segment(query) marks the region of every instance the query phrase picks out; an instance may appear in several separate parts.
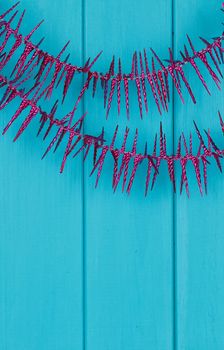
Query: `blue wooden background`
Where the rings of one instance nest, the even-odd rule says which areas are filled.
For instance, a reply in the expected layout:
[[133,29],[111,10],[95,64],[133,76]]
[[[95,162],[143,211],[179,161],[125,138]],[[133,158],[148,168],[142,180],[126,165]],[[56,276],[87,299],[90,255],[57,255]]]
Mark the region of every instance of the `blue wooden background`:
[[[84,167],[81,158],[67,163],[64,175],[59,175],[60,154],[40,160],[46,145],[34,137],[37,129],[33,125],[15,145],[11,142],[16,131],[12,129],[0,139],[0,349],[5,350],[218,350],[224,350],[224,254],[223,205],[224,185],[223,178],[213,166],[209,170],[209,194],[202,199],[195,183],[193,168],[190,172],[191,200],[184,195],[173,195],[166,168],[162,168],[154,191],[144,199],[143,181],[144,171],[140,171],[130,197],[119,191],[114,195],[111,188],[112,163],[108,160],[98,188],[94,190],[94,180],[88,176],[92,165],[87,162]],[[107,68],[113,54],[122,57],[124,68],[129,69],[131,55],[135,49],[141,50],[152,46],[162,57],[167,58],[167,47],[173,47],[176,55],[182,47],[187,33],[199,44],[197,37],[202,34],[208,38],[220,33],[222,18],[219,1],[188,0],[184,2],[179,0],[62,0],[22,0],[19,8],[28,10],[22,29],[26,33],[42,18],[47,19],[37,35],[46,37],[43,47],[54,54],[58,53],[65,42],[71,38],[71,61],[81,65],[89,55],[94,56],[103,48],[104,53],[97,67],[103,71]],[[188,97],[183,107],[175,94],[169,114],[161,118],[168,137],[168,148],[170,152],[176,146],[179,134],[183,129],[188,133],[194,128],[191,120],[195,119],[200,127],[210,128],[220,141],[217,109],[224,111],[223,94],[215,89],[213,83],[209,81],[212,97],[207,96],[196,78],[193,89],[197,92],[198,103],[194,107]],[[85,123],[85,131],[98,133],[103,124],[109,136],[117,123],[123,127],[128,123],[134,133],[135,126],[139,127],[142,142],[153,136],[159,127],[160,118],[152,105],[149,115],[140,120],[136,98],[131,102],[131,122],[127,123],[124,113],[117,119],[116,106],[112,106],[111,116],[106,123],[102,106],[102,98],[99,93],[94,101],[87,95],[82,106],[90,115]],[[8,119],[7,112],[2,112],[0,122],[2,128]],[[0,4],[1,12],[13,2],[2,0]],[[76,93],[81,82],[73,86]]]

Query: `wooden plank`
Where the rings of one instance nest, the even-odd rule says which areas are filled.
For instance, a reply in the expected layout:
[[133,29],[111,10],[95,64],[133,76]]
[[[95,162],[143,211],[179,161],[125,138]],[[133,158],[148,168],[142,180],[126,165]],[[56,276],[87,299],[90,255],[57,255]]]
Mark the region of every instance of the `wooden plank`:
[[[60,162],[62,153],[45,159],[41,162],[41,157],[48,144],[40,139],[36,139],[37,124],[30,127],[16,145],[11,142],[17,128],[10,129],[7,135],[0,138],[0,180],[1,184],[0,205],[0,291],[0,348],[11,350],[18,349],[43,350],[82,349],[83,338],[82,317],[82,162],[79,158],[75,164],[68,162],[64,175],[59,175]],[[68,39],[73,39],[72,60],[81,63],[81,0],[66,0],[62,2],[58,0],[51,2],[40,0],[33,2],[21,0],[20,10],[27,9],[22,32],[27,33],[44,17],[46,22],[39,31],[38,37],[46,36],[44,48],[57,54]],[[11,108],[1,114],[1,130],[9,119]],[[1,13],[7,7],[9,2],[1,2]]]
[[[121,193],[121,187],[114,195],[111,189],[113,161],[107,158],[98,189],[94,189],[95,180],[88,177],[92,167],[90,161],[86,162],[85,171],[85,309],[85,336],[87,349],[110,350],[171,349],[173,341],[172,258],[172,193],[165,166],[160,171],[160,175],[154,191],[144,200],[144,183],[146,167],[139,171],[130,196]],[[85,0],[85,37],[86,57],[93,57],[103,48],[103,56],[96,65],[97,69],[105,72],[108,68],[113,54],[121,57],[123,69],[130,72],[131,56],[135,49],[140,50],[153,46],[162,57],[167,54],[166,47],[171,45],[171,1],[153,0],[148,2],[141,0],[136,2],[112,0],[105,2],[98,0]],[[152,138],[159,129],[160,119],[151,98],[149,114],[140,119],[135,89],[132,83],[130,94],[131,111],[130,122],[126,121],[124,105],[122,109],[121,116],[117,118],[117,107],[113,104],[108,121],[105,121],[102,91],[98,92],[93,101],[89,93],[85,100],[85,109],[89,112],[84,129],[89,133],[100,134],[102,126],[105,125],[105,138],[110,140],[117,123],[120,127],[119,142],[126,125],[130,126],[133,137],[136,125],[140,132],[139,149],[143,149],[145,140],[151,140],[150,145],[152,149]],[[172,122],[169,115],[163,119],[165,131],[172,136]],[[172,137],[168,141],[168,149],[172,150]]]
[[[177,265],[177,300],[178,304],[177,315],[177,328],[176,333],[178,349],[204,349],[211,349],[218,350],[224,348],[224,338],[222,330],[224,321],[224,287],[223,283],[224,269],[223,246],[224,242],[223,219],[223,200],[224,188],[223,177],[219,173],[214,161],[208,170],[208,195],[201,198],[195,180],[193,169],[189,167],[191,192],[191,200],[187,199],[186,195],[176,197],[176,227],[177,249],[176,259]],[[183,107],[176,97],[175,122],[175,140],[183,129],[187,133],[193,130],[193,118],[202,130],[209,128],[217,143],[223,148],[223,138],[220,129],[217,111],[224,112],[223,91],[218,92],[211,78],[206,79],[212,94],[210,98],[197,77],[192,77],[192,69],[186,69],[188,78],[193,82],[193,87],[198,101],[196,107],[191,103],[190,98],[186,98],[186,102]],[[197,1],[192,0],[184,2],[175,0],[175,38],[176,54],[182,47],[187,32],[194,41],[196,49],[204,45],[197,39],[198,35],[208,38],[214,37],[222,31],[221,23],[224,15],[218,10],[222,3]],[[208,77],[207,71],[203,70],[204,77]]]

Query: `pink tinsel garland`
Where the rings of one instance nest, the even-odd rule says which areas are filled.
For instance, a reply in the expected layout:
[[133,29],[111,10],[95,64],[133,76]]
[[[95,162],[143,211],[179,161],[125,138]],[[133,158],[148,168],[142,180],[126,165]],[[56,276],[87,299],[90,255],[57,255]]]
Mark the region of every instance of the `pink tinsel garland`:
[[[44,136],[45,139],[53,126],[57,127],[56,134],[50,143],[44,155],[48,153],[53,146],[57,149],[63,138],[68,138],[61,166],[62,173],[69,154],[75,156],[84,149],[84,160],[92,147],[93,149],[93,169],[91,173],[97,172],[96,186],[97,185],[107,154],[111,154],[114,160],[113,179],[113,187],[115,191],[122,177],[123,177],[122,189],[130,193],[137,169],[145,159],[148,164],[146,175],[145,194],[147,194],[152,170],[153,170],[151,189],[153,188],[162,160],[167,163],[169,175],[175,191],[176,190],[175,169],[175,163],[179,163],[182,169],[181,182],[181,192],[184,185],[189,196],[189,191],[186,167],[188,162],[192,162],[200,192],[203,192],[200,164],[202,164],[205,191],[207,191],[207,166],[209,158],[214,158],[220,170],[222,170],[220,160],[224,153],[224,150],[217,147],[209,132],[205,132],[204,138],[195,123],[195,128],[199,143],[197,154],[193,155],[192,150],[192,135],[187,143],[184,133],[180,136],[176,153],[172,155],[167,155],[166,144],[166,138],[161,125],[159,136],[159,151],[157,145],[157,135],[154,140],[153,153],[148,153],[146,144],[144,153],[137,153],[138,129],[136,131],[131,152],[126,150],[126,143],[130,129],[126,128],[121,148],[114,146],[119,127],[116,127],[111,143],[107,144],[105,140],[103,131],[97,136],[82,134],[82,125],[85,115],[74,122],[74,115],[83,96],[93,80],[93,95],[94,97],[98,79],[104,91],[104,104],[108,116],[115,91],[117,88],[117,100],[118,112],[120,112],[121,94],[121,83],[123,83],[127,116],[129,115],[129,81],[135,81],[137,96],[141,118],[143,101],[147,112],[148,110],[148,99],[146,85],[147,80],[152,93],[153,97],[160,113],[162,109],[168,110],[170,78],[183,102],[182,82],[195,104],[196,102],[191,86],[184,73],[183,67],[190,63],[206,90],[210,93],[208,87],[196,61],[200,60],[204,65],[219,89],[222,76],[219,66],[223,61],[223,53],[222,42],[224,38],[224,34],[215,38],[211,44],[206,39],[201,38],[206,47],[197,52],[188,36],[192,56],[185,45],[181,61],[174,61],[172,51],[168,50],[170,54],[169,65],[165,66],[156,53],[151,49],[153,54],[151,71],[150,70],[146,51],[142,54],[133,53],[131,73],[123,74],[121,66],[121,59],[118,60],[118,72],[115,74],[115,59],[113,58],[108,72],[104,74],[91,70],[101,53],[96,56],[92,61],[88,60],[82,68],[67,63],[69,55],[63,62],[61,58],[65,51],[67,43],[56,58],[40,49],[40,44],[33,44],[31,40],[32,35],[40,25],[36,26],[27,36],[22,36],[19,31],[24,15],[24,11],[14,29],[12,25],[18,12],[13,12],[18,3],[0,16],[0,38],[2,42],[0,49],[0,88],[5,89],[0,105],[0,109],[3,109],[18,96],[21,100],[19,107],[3,131],[3,135],[23,111],[29,109],[28,114],[18,131],[14,141],[19,137],[36,116],[40,115],[40,127],[38,135],[47,124],[47,129]],[[88,75],[71,112],[66,115],[60,120],[55,117],[58,101],[54,104],[50,113],[45,112],[38,104],[42,97],[50,98],[54,89],[64,80],[62,103],[63,102],[76,72]],[[9,62],[23,46],[23,51],[16,62],[9,79],[2,72]],[[26,92],[25,83],[34,78],[34,85]],[[7,46],[10,38],[15,38],[10,50]],[[224,131],[224,123],[219,113],[221,129]],[[10,13],[13,13],[10,19],[5,20]],[[161,68],[156,68],[156,61]]]

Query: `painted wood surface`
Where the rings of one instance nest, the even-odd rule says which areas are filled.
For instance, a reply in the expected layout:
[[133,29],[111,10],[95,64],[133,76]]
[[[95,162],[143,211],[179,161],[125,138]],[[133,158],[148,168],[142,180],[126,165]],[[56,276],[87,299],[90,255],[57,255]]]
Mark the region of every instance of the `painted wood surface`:
[[[114,195],[112,189],[112,160],[108,159],[97,190],[93,178],[89,178],[91,165],[89,160],[83,165],[81,158],[67,163],[64,175],[59,175],[60,153],[40,161],[46,145],[34,138],[36,127],[35,122],[16,144],[11,143],[17,126],[0,139],[0,178],[1,182],[0,207],[0,349],[6,350],[172,350],[222,350],[224,346],[223,328],[224,316],[224,261],[223,257],[224,233],[222,226],[222,210],[223,178],[213,166],[209,171],[209,194],[201,199],[196,186],[193,169],[190,176],[191,200],[184,195],[173,195],[166,168],[162,167],[154,191],[145,199],[143,184],[146,169],[141,168],[135,181],[131,195],[122,194],[120,187]],[[220,32],[222,16],[219,12],[220,3],[197,1],[190,0],[184,3],[177,0],[124,1],[112,0],[47,0],[21,0],[20,10],[27,9],[27,15],[22,29],[27,33],[40,19],[45,18],[45,23],[38,33],[39,37],[46,36],[44,48],[56,55],[67,40],[71,39],[71,61],[80,64],[103,49],[103,56],[96,67],[103,71],[107,69],[113,54],[122,58],[123,69],[129,70],[131,63],[130,58],[134,50],[152,47],[163,57],[167,57],[167,48],[173,46],[177,57],[188,32],[196,42],[199,34],[209,38]],[[199,126],[213,129],[220,141],[217,109],[224,110],[223,92],[218,92],[209,81],[213,97],[206,96],[195,77],[194,89],[199,101],[195,107],[187,97],[183,107],[175,94],[169,113],[162,118],[164,129],[168,136],[167,145],[171,153],[183,128],[188,133],[193,129],[193,119],[197,120]],[[118,118],[116,106],[112,106],[109,121],[105,120],[101,92],[93,101],[89,93],[83,101],[82,111],[89,111],[84,127],[87,133],[99,133],[104,125],[106,138],[110,139],[116,125],[120,125],[122,132],[127,124],[134,136],[135,127],[139,127],[140,135],[139,149],[158,132],[161,118],[153,104],[149,104],[150,112],[140,120],[134,89],[130,91],[131,109],[130,121],[126,120],[124,108]],[[9,110],[1,114],[1,128],[8,119]],[[13,2],[4,0],[0,4],[0,13]],[[63,108],[68,108],[74,97],[71,91]],[[81,78],[73,86],[76,95],[82,82]]]
[[[11,129],[6,137],[0,137],[1,157],[2,165],[0,171],[2,185],[0,207],[0,252],[1,279],[0,296],[1,309],[0,316],[0,349],[16,349],[20,350],[81,349],[83,342],[83,324],[82,261],[82,164],[81,160],[77,161],[74,168],[74,164],[69,163],[65,174],[61,177],[59,173],[59,157],[49,157],[47,162],[41,161],[41,157],[47,145],[40,139],[36,138],[37,127],[34,123],[17,144],[13,144],[12,140],[15,134],[16,126]],[[81,61],[81,11],[82,5],[80,1],[64,1],[59,12],[59,1],[53,2],[39,1],[35,2],[21,1],[21,11],[26,7],[27,13],[23,28],[24,32],[28,33],[42,18],[49,19],[37,35],[41,37],[47,33],[45,42],[43,47],[56,54],[60,51],[64,44],[76,33],[75,46],[72,53],[72,60]],[[70,16],[70,9],[72,5],[76,10],[76,20],[67,21]],[[4,112],[1,119],[1,129],[11,115]],[[1,7],[9,7],[9,1],[1,2]]]
[[[88,175],[90,171],[88,164],[85,168],[85,229],[86,263],[85,267],[86,295],[86,349],[117,349],[121,350],[150,348],[167,349],[172,348],[173,337],[172,328],[172,206],[172,194],[168,179],[163,182],[167,170],[163,169],[155,190],[145,200],[143,182],[146,169],[142,168],[139,172],[137,181],[133,184],[133,193],[129,197],[121,192],[121,187],[114,195],[111,187],[113,159],[107,161],[98,189],[94,192],[94,182],[89,180]],[[113,54],[121,57],[125,70],[129,70],[131,65],[131,57],[135,49],[143,50],[144,45],[152,45],[165,56],[163,41],[171,46],[171,1],[151,1],[150,6],[143,0],[131,3],[127,0],[121,2],[110,0],[106,2],[89,0],[85,2],[86,44],[86,56],[93,56],[97,54],[98,46],[104,48],[104,57],[97,67],[103,71],[105,65],[109,66]],[[109,120],[105,122],[105,113],[102,109],[102,94],[97,95],[97,100],[91,101],[91,97],[85,100],[85,105],[91,113],[91,121],[86,122],[86,130],[97,133],[104,124],[106,139],[110,138],[117,123],[121,126],[124,133],[125,125],[129,125],[134,137],[135,126],[140,127],[140,132],[143,137],[139,144],[140,149],[144,148],[143,138],[151,139],[158,130],[159,115],[152,103],[149,107],[153,116],[145,115],[143,122],[140,121],[139,112],[134,89],[130,92],[131,108],[130,122],[128,123],[123,109],[122,114],[118,119],[116,106],[112,106]],[[168,119],[164,120],[167,131],[172,135],[172,125]],[[153,15],[148,12],[151,8],[155,9]],[[164,217],[162,221],[159,214],[162,210]],[[159,19],[163,21],[163,27],[159,23]],[[171,148],[172,139],[167,146]]]
[[[223,215],[223,199],[224,189],[223,178],[212,161],[212,166],[209,166],[208,181],[208,195],[201,198],[198,188],[194,184],[194,173],[190,178],[192,188],[190,201],[184,196],[176,196],[175,216],[176,224],[176,244],[177,250],[176,254],[177,290],[177,327],[176,331],[177,343],[177,349],[191,350],[202,349],[214,349],[221,350],[224,346],[224,336],[221,330],[224,322],[224,286],[223,282],[224,272],[223,246],[224,242]],[[198,35],[210,38],[216,36],[220,29],[220,24],[223,20],[223,14],[219,9],[221,4],[217,1],[213,2],[206,2],[190,0],[184,3],[178,0],[175,4],[175,47],[177,52],[186,38],[184,34],[188,33],[198,46],[202,44],[197,39]],[[218,91],[214,86],[212,79],[208,79],[208,83],[211,90],[211,97],[202,89],[199,79],[195,78],[194,90],[197,94],[198,102],[196,106],[192,106],[191,102],[187,98],[185,107],[181,106],[177,98],[175,100],[175,141],[183,128],[189,132],[193,127],[193,120],[195,120],[200,128],[210,129],[214,135],[217,143],[222,144],[222,136],[219,125],[217,110],[224,111],[223,91]]]

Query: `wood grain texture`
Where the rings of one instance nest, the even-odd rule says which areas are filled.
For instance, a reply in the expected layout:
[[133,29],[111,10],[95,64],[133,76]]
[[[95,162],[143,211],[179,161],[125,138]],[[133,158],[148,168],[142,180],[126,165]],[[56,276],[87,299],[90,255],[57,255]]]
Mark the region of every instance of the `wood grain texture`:
[[[112,159],[108,158],[97,189],[94,191],[94,181],[88,178],[91,169],[88,163],[85,168],[85,226],[86,260],[85,272],[86,288],[86,308],[85,312],[86,324],[86,349],[110,350],[171,349],[173,341],[172,257],[172,194],[165,166],[162,170],[154,192],[150,193],[148,197],[144,199],[144,183],[146,168],[139,169],[131,195],[121,194],[121,185],[114,195],[112,191]],[[157,1],[120,1],[109,0],[105,2],[98,0],[91,1],[87,0],[85,4],[85,35],[86,57],[96,55],[102,48],[104,52],[97,68],[103,71],[109,67],[113,54],[122,58],[123,69],[129,72],[131,65],[131,56],[134,51],[152,46],[162,55],[166,54],[165,47],[171,45],[171,2]],[[105,138],[110,139],[117,124],[120,126],[119,142],[122,143],[122,135],[126,125],[130,126],[132,138],[137,125],[140,134],[139,149],[144,150],[144,141],[148,141],[151,148],[153,147],[151,139],[158,130],[160,118],[151,99],[149,103],[150,113],[143,116],[143,122],[140,118],[134,83],[130,85],[131,114],[129,123],[126,118],[124,105],[121,112],[121,116],[117,118],[117,107],[113,104],[108,121],[105,121],[105,112],[102,106],[102,92],[93,101],[90,96],[85,99],[85,107],[90,113],[85,125],[87,132],[100,133],[101,127],[105,125]],[[170,118],[164,118],[164,129],[172,136],[172,123]],[[168,142],[168,147],[172,150],[172,137]]]
[[[208,170],[208,195],[202,198],[196,185],[193,170],[189,166],[190,175],[191,199],[189,200],[184,196],[176,196],[176,222],[177,256],[176,262],[177,278],[177,327],[176,331],[177,343],[177,349],[186,350],[210,349],[219,350],[224,349],[224,338],[222,330],[224,321],[224,306],[223,302],[224,292],[224,286],[223,282],[224,274],[223,248],[224,242],[223,217],[223,196],[224,192],[223,175],[219,173],[214,161]],[[202,130],[210,128],[217,144],[223,146],[223,138],[220,129],[217,110],[224,111],[223,91],[219,92],[211,78],[207,80],[212,93],[211,97],[204,91],[198,78],[190,77],[193,69],[189,69],[187,74],[193,83],[193,87],[198,101],[197,105],[193,106],[191,101],[187,97],[185,106],[181,105],[176,96],[175,111],[175,141],[183,129],[189,133],[193,128],[193,118]],[[222,29],[223,14],[219,10],[221,2],[187,1],[188,2],[175,1],[175,40],[176,54],[181,49],[188,33],[198,47],[202,47],[202,43],[197,39],[199,35],[209,38],[216,36]],[[209,77],[204,70],[204,76]]]
[[[48,144],[36,138],[37,124],[34,123],[17,143],[13,144],[12,140],[15,134],[16,126],[10,130],[6,136],[0,138],[1,159],[0,176],[1,181],[0,220],[0,346],[1,350],[65,350],[82,349],[83,338],[82,323],[82,171],[82,163],[80,159],[75,163],[69,163],[63,176],[59,175],[61,154],[49,156],[46,160],[41,161],[41,157]],[[81,61],[81,2],[68,0],[61,2],[57,0],[53,2],[39,1],[33,2],[21,0],[20,11],[27,8],[27,14],[24,21],[23,30],[27,34],[43,17],[47,20],[39,31],[38,38],[46,35],[46,43],[42,46],[55,54],[60,51],[65,42],[75,34],[78,39],[73,48],[72,60]],[[1,113],[1,131],[14,110],[10,109]],[[70,6],[74,6],[76,20],[70,20]],[[1,10],[9,6],[9,1],[0,3]]]
[[[196,183],[193,169],[189,169],[190,176],[191,200],[184,195],[173,195],[166,167],[162,166],[154,191],[144,198],[144,182],[146,174],[146,166],[141,168],[137,174],[131,195],[121,194],[121,185],[113,195],[112,186],[112,159],[107,158],[97,190],[94,177],[88,178],[92,168],[91,159],[84,166],[80,158],[67,163],[64,175],[58,175],[62,152],[40,161],[47,144],[35,138],[37,124],[33,124],[15,146],[12,142],[16,129],[16,124],[0,141],[0,178],[1,184],[0,199],[0,350],[224,350],[223,328],[224,316],[224,263],[222,249],[224,242],[222,218],[223,179],[213,163],[208,174],[209,189],[208,196],[201,198]],[[125,71],[130,71],[132,51],[154,48],[162,58],[168,58],[167,48],[174,46],[176,58],[186,39],[186,32],[195,40],[197,48],[203,45],[196,39],[200,35],[208,38],[220,33],[223,16],[218,10],[220,4],[216,2],[168,0],[133,1],[123,0],[53,0],[21,0],[20,10],[28,9],[22,30],[26,33],[44,17],[45,22],[37,37],[47,36],[43,47],[54,54],[58,53],[67,40],[71,39],[71,61],[81,65],[89,56],[94,57],[103,49],[103,54],[95,68],[104,72],[108,69],[113,54],[122,58],[122,66]],[[181,104],[176,93],[172,100],[170,112],[162,118],[158,114],[151,97],[149,101],[149,114],[140,119],[134,83],[130,85],[130,122],[126,118],[124,105],[118,118],[116,105],[112,104],[109,120],[105,120],[102,91],[98,91],[94,101],[89,90],[80,108],[80,112],[89,111],[84,127],[86,133],[99,134],[104,125],[106,139],[110,140],[117,124],[121,127],[118,139],[121,143],[126,125],[130,127],[132,138],[137,126],[140,134],[138,149],[142,151],[147,140],[152,150],[152,141],[162,119],[164,130],[168,134],[167,147],[171,153],[183,129],[187,133],[193,130],[193,118],[201,128],[210,128],[218,143],[223,144],[216,110],[224,111],[223,92],[218,92],[210,79],[211,98],[206,94],[197,78],[193,76],[193,87],[198,102],[195,107],[187,96],[185,105]],[[83,81],[76,78],[62,110],[70,108]],[[2,129],[13,110],[13,106],[1,113],[0,125]],[[1,1],[0,12],[4,10],[12,1]],[[193,75],[189,68],[187,76]]]

